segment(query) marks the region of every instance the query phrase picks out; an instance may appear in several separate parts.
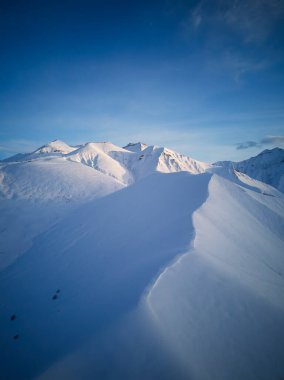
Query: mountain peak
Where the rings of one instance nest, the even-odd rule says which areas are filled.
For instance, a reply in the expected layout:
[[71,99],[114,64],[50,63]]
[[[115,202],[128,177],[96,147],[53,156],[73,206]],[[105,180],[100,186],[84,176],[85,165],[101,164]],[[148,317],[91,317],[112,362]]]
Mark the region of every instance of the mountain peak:
[[32,153],[37,154],[38,154],[45,153],[43,154],[54,153],[59,153],[66,154],[71,152],[76,149],[75,148],[68,145],[64,142],[60,140],[56,139],[57,140],[54,140],[45,145],[41,146],[41,147]]
[[146,144],[141,142],[133,143],[129,142],[131,143],[129,143],[124,147],[123,148],[130,151],[135,152],[140,152],[144,150],[144,149],[148,147],[147,146]]

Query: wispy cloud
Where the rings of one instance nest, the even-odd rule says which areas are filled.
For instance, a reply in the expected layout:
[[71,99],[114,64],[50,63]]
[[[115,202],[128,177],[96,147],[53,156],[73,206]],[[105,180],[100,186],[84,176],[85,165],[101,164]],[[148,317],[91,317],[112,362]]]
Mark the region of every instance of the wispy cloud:
[[190,9],[188,14],[181,23],[182,28],[184,32],[189,32],[199,27],[201,22],[211,28],[213,34],[215,29],[220,31],[220,27],[225,27],[228,32],[236,34],[241,38],[243,42],[255,44],[263,43],[271,34],[276,22],[281,22],[284,12],[284,4],[282,0],[234,0],[230,1],[226,0],[201,0],[195,7]]
[[246,43],[254,43],[258,44],[264,42],[272,32],[273,26],[276,21],[281,19],[284,13],[284,3],[280,0],[237,0],[229,2],[225,0],[220,0],[221,9],[220,10],[220,14],[224,21],[228,26],[230,28],[241,36]]
[[246,149],[254,147],[259,147],[261,146],[258,142],[254,141],[248,141],[240,143],[239,143],[236,148],[238,150]]
[[284,136],[266,136],[259,141],[247,141],[239,143],[238,144],[236,147],[237,150],[250,149],[248,148],[258,147],[262,147],[268,145],[284,146]]
[[[198,34],[200,39],[198,47],[199,51],[202,50],[205,66],[212,71],[219,72],[223,72],[229,74],[234,80],[238,84],[243,81],[246,74],[253,73],[268,69],[273,64],[271,56],[273,50],[276,57],[279,53],[279,49],[274,51],[275,45],[270,43],[277,28],[284,14],[284,2],[275,0],[235,0],[231,1],[223,0],[217,0],[213,1],[205,0],[201,0],[195,7],[188,10],[180,24],[182,36],[191,43]],[[266,54],[259,54],[260,44],[262,49],[265,49]]]
[[223,67],[230,72],[231,72],[236,83],[240,83],[242,80],[244,75],[248,73],[257,72],[266,69],[269,65],[268,61],[262,60],[254,59],[246,57],[240,54],[233,53],[230,51],[226,51],[224,55],[223,63]]
[[260,143],[263,145],[277,144],[282,145],[284,144],[284,136],[267,136],[262,139],[261,139]]
[[199,2],[196,7],[192,9],[180,23],[181,33],[185,39],[188,39],[191,35],[193,33],[198,30],[203,21],[203,17],[202,2]]
[[193,10],[191,14],[191,16],[189,20],[190,21],[193,28],[196,29],[199,27],[202,21],[202,3],[199,3]]

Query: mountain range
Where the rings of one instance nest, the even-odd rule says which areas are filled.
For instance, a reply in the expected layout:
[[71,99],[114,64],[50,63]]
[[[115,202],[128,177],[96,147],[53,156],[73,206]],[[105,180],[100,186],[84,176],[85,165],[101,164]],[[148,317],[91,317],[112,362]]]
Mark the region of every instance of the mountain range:
[[78,146],[70,146],[58,139],[30,153],[19,154],[0,162],[0,290],[1,294],[0,321],[1,334],[0,369],[3,379],[194,379],[198,380],[281,379],[284,375],[283,353],[284,341],[284,238],[283,149],[267,150],[255,157],[238,163],[221,161],[214,164],[204,163],[165,148],[132,142],[122,148],[107,142],[88,143]]

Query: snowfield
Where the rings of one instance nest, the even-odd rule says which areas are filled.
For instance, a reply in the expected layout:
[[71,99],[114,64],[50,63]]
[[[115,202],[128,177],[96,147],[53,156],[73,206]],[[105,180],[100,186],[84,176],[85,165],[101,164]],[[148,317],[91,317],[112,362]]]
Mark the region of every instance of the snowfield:
[[226,166],[212,166],[178,154],[170,150],[138,143],[119,148],[110,143],[89,143],[75,148],[56,141],[33,153],[14,157],[0,164],[1,209],[1,264],[0,281],[1,303],[0,322],[1,332],[0,372],[3,379],[194,379],[198,380],[225,379],[280,379],[284,377],[284,195],[273,187]]

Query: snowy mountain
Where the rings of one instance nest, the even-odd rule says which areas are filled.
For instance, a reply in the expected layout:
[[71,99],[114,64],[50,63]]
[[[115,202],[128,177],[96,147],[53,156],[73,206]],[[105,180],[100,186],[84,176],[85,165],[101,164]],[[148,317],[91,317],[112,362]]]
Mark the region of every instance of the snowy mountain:
[[34,151],[34,152],[23,154],[20,153],[8,158],[3,160],[3,162],[11,162],[26,161],[41,158],[45,155],[61,156],[69,153],[77,149],[76,147],[72,147],[63,142],[59,140],[54,140],[45,145],[42,146]]
[[31,153],[16,155],[1,162],[3,163],[28,162],[48,160],[54,162],[66,162],[66,160],[83,164],[92,168],[110,177],[114,178],[123,184],[128,185],[157,171],[166,173],[184,171],[188,171],[194,174],[202,173],[212,166],[209,164],[197,161],[189,157],[177,153],[168,149],[155,146],[147,146],[141,143],[130,143],[125,148],[121,148],[109,142],[103,142],[87,143],[78,147],[72,147],[59,140],[55,140]]
[[281,379],[284,373],[283,353],[284,341],[284,195],[276,189],[227,166],[212,166],[160,147],[131,144],[123,148],[104,142],[86,144],[70,150],[62,145],[36,153],[1,163],[0,233],[2,269],[0,273],[1,308],[0,319],[1,341],[0,372],[3,379],[84,379],[129,379],[258,380]]
[[257,179],[275,187],[280,191],[284,192],[284,149],[279,148],[275,148],[270,150],[265,150],[256,156],[240,162],[224,161],[220,161],[215,163],[214,165],[219,165],[227,167],[232,167],[237,170],[248,175],[252,178]]
[[116,146],[109,142],[104,142],[100,143],[88,143],[77,150],[73,151],[65,156],[68,160],[79,162],[89,166],[97,170],[118,180],[126,185],[131,184],[155,172],[172,173],[170,172],[188,171],[193,174],[201,173],[210,168],[209,164],[197,161],[189,157],[178,154],[175,152],[166,148],[162,148],[155,146],[147,146],[141,143],[133,144],[128,144],[124,149]]
[[144,150],[146,147],[147,149],[147,145],[143,143],[139,142],[137,143],[129,143],[124,147],[123,148],[130,151],[135,152],[140,152]]
[[[82,204],[109,194],[156,172],[175,172],[185,170],[195,174],[205,171],[210,165],[196,161],[188,157],[180,155],[167,149],[152,146],[148,147],[144,144],[132,144],[128,145],[129,150],[116,146],[110,142],[90,143],[75,147],[70,146],[60,140],[55,140],[30,153],[16,155],[0,162],[0,209],[2,216],[0,220],[0,227],[3,240],[0,258],[0,269],[10,264],[26,250],[30,247],[34,238],[65,216],[72,210]],[[143,153],[138,149],[130,150],[135,146],[143,148]],[[53,202],[54,208],[49,203]],[[6,227],[9,220],[9,228]]]

